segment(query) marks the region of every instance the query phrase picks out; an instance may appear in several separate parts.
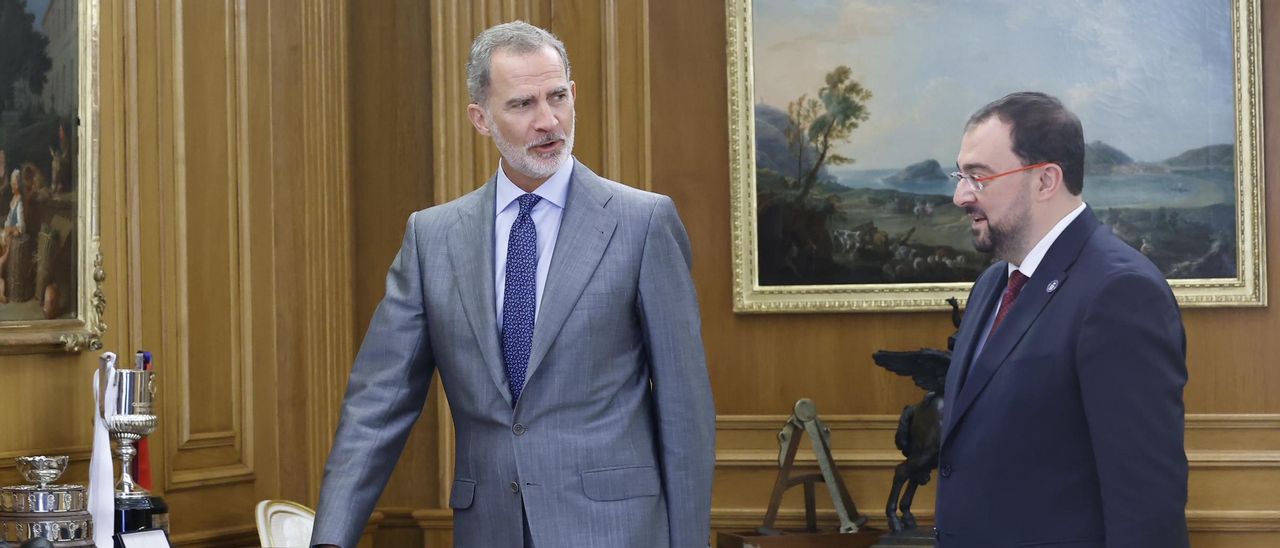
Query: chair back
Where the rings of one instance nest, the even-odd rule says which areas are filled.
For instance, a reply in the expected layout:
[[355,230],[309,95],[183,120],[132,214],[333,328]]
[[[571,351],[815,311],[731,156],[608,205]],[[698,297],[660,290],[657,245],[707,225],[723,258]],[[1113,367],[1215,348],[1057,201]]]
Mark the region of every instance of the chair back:
[[256,506],[256,523],[260,541],[263,547],[278,548],[304,548],[309,546],[315,515],[314,511],[307,507],[291,501],[281,500],[263,500]]

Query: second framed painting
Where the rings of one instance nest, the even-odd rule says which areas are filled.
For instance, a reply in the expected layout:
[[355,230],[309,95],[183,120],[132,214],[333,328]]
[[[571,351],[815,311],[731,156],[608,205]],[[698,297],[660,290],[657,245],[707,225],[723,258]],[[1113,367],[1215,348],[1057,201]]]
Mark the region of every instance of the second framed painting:
[[966,120],[978,108],[1013,91],[1032,90],[1053,94],[1082,119],[1087,146],[1084,198],[1103,222],[1162,269],[1182,306],[1265,306],[1259,0],[1073,0],[1068,2],[888,0],[728,0],[728,55],[735,301],[737,312],[822,312],[944,309],[949,296],[964,299],[972,282],[995,259],[973,249],[967,216],[953,204],[950,180]]

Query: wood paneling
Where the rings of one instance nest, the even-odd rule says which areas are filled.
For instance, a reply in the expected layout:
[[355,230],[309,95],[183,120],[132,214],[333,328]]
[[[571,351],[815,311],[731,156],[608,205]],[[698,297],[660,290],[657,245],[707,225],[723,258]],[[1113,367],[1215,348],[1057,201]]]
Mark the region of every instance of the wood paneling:
[[172,116],[161,123],[170,124],[173,139],[162,144],[161,156],[172,162],[173,179],[164,185],[159,178],[146,183],[157,185],[154,210],[168,213],[160,215],[158,232],[139,235],[142,242],[158,236],[160,253],[144,263],[160,267],[159,284],[142,297],[144,307],[154,300],[167,329],[162,330],[156,365],[166,373],[161,384],[179,397],[164,400],[168,452],[166,490],[173,491],[218,483],[252,481],[252,387],[252,360],[243,343],[251,339],[245,315],[251,311],[248,237],[257,227],[248,216],[243,127],[245,96],[238,88],[244,82],[243,17],[230,2],[178,2],[163,14],[172,33],[172,79],[165,95],[171,98]]
[[[130,267],[120,273],[130,278],[130,343],[154,352],[161,389],[161,426],[152,439],[156,489],[171,504],[174,541],[184,544],[209,545],[253,537],[252,506],[263,493],[279,491],[274,470],[276,425],[268,403],[274,400],[274,323],[278,304],[269,297],[273,276],[273,239],[257,236],[272,231],[270,173],[254,163],[268,143],[251,138],[254,114],[264,112],[249,99],[263,84],[249,79],[256,69],[249,44],[261,44],[261,35],[253,37],[245,2],[188,2],[177,0],[110,4],[122,12],[126,28],[113,38],[127,44],[126,70],[103,77],[117,80],[137,102],[109,105],[124,117],[129,140],[123,184],[131,206],[133,223],[128,223]],[[204,512],[211,499],[224,511]],[[117,348],[128,360],[131,348]]]
[[[704,334],[721,424],[713,522],[717,528],[749,528],[759,523],[772,481],[769,459],[777,457],[772,437],[778,426],[742,429],[761,414],[785,412],[798,397],[812,397],[833,428],[838,457],[860,509],[876,521],[889,484],[889,466],[895,456],[888,445],[891,414],[919,397],[918,388],[875,367],[869,357],[876,350],[941,346],[952,329],[945,313],[744,316],[732,314],[729,191],[724,6],[717,2],[657,3],[651,9],[650,70],[652,74],[653,134],[653,177],[655,190],[672,195],[689,230],[695,253],[695,277],[702,302]],[[1261,545],[1275,542],[1280,500],[1262,486],[1279,479],[1277,408],[1280,404],[1280,369],[1275,366],[1280,344],[1272,334],[1280,331],[1280,312],[1272,309],[1199,309],[1185,311],[1190,379],[1185,396],[1189,414],[1187,444],[1191,467],[1189,513],[1195,546]],[[1266,125],[1273,136],[1280,118],[1280,59],[1265,57]],[[1263,11],[1264,52],[1280,49],[1280,11]],[[929,515],[933,485],[922,488],[917,504],[921,517]],[[783,518],[799,525],[798,500],[792,497]],[[1268,277],[1273,292],[1279,277],[1273,244]],[[1269,180],[1280,178],[1280,162],[1268,161],[1265,172]],[[885,421],[847,422],[845,418],[882,415]],[[1280,232],[1274,222],[1267,227],[1269,241],[1276,242]],[[1267,210],[1278,208],[1275,191],[1266,194]],[[1279,157],[1274,138],[1266,144],[1269,159]]]
[[645,54],[648,44],[648,0],[554,0],[549,28],[564,42],[569,55],[577,91],[575,156],[602,176],[640,188],[650,189],[649,102],[648,62]]
[[[386,272],[400,246],[409,213],[433,204],[433,154],[431,144],[431,51],[430,4],[414,0],[378,1],[352,0],[348,2],[350,33],[351,193],[355,252],[354,333],[358,345],[384,292]],[[379,526],[379,544],[385,546],[421,545],[421,533],[410,515],[413,508],[437,505],[439,485],[436,443],[438,414],[435,405],[429,404],[417,423],[379,505],[386,517]]]
[[[896,455],[890,440],[900,406],[919,398],[917,388],[871,364],[873,350],[941,346],[952,329],[945,313],[743,316],[732,314],[724,5],[718,2],[539,0],[272,0],[133,0],[101,3],[101,120],[102,248],[107,274],[106,348],[128,356],[138,347],[155,350],[161,377],[162,423],[152,442],[158,489],[172,503],[175,541],[194,546],[253,544],[252,504],[266,497],[314,503],[352,356],[378,301],[409,212],[459,196],[482,183],[496,169],[496,153],[465,119],[465,59],[472,36],[492,23],[519,18],[550,28],[567,43],[578,88],[578,157],[604,175],[673,196],[691,237],[708,359],[720,419],[713,528],[746,530],[759,524],[775,472],[777,431],[796,398],[810,396],[833,431],[834,451],[855,500],[877,525]],[[1266,487],[1280,481],[1280,355],[1280,313],[1273,308],[1185,310],[1189,365],[1187,446],[1191,472],[1188,512],[1194,546],[1271,546],[1280,538],[1280,497]],[[83,481],[90,439],[88,386],[96,355],[0,356],[0,384],[10,387],[0,437],[0,482],[16,483],[10,455],[45,453],[72,454],[71,481]],[[452,468],[452,422],[434,393],[372,521],[379,546],[448,545],[452,515],[444,504]],[[1264,57],[1265,127],[1274,136],[1280,133],[1280,56]],[[1263,50],[1280,52],[1280,10],[1265,9]],[[790,493],[779,521],[785,526],[801,523],[798,493]],[[916,507],[926,522],[931,516],[932,485],[922,488]],[[1280,288],[1280,262],[1271,260],[1268,287]],[[1264,158],[1280,158],[1280,139],[1269,140]],[[1280,181],[1280,161],[1270,160],[1264,175]],[[1280,241],[1280,222],[1267,226],[1269,242]],[[1280,207],[1276,191],[1265,196],[1268,211]]]

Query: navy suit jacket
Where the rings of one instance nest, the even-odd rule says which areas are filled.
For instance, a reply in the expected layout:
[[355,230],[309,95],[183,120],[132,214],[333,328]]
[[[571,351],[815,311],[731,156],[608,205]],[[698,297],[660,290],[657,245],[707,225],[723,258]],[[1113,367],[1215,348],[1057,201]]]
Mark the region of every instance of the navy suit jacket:
[[979,356],[972,355],[1007,281],[1007,262],[995,263],[975,281],[957,338],[947,382],[936,513],[940,548],[1019,546],[1165,548],[1188,547],[1185,513],[1188,468],[1184,447],[1185,336],[1178,307],[1164,277],[1150,261],[1119,239],[1087,208],[1060,234]]

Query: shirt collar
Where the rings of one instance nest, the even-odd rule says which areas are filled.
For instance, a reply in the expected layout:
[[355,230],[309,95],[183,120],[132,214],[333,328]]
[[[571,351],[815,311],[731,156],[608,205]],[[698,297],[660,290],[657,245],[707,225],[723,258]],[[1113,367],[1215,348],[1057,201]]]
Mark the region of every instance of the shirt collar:
[[[563,209],[566,203],[570,176],[572,172],[574,161],[573,157],[568,157],[562,163],[555,173],[536,189],[532,192],[549,202]],[[496,179],[496,191],[495,212],[500,212],[504,210],[514,201],[526,192],[514,184],[505,173],[502,163],[499,163]]]
[[1066,215],[1030,250],[1020,265],[1008,264],[1008,274],[1012,274],[1016,270],[1020,271],[1029,278],[1033,276],[1036,269],[1047,253],[1051,246],[1072,221],[1076,219],[1084,210],[1086,205],[1082,203]]

